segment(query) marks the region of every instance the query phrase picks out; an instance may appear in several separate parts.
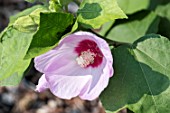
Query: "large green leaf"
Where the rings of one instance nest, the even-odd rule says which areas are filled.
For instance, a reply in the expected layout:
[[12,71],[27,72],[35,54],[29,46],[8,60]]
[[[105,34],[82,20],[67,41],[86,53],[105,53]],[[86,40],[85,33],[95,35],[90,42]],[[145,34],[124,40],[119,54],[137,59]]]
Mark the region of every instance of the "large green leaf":
[[128,108],[136,113],[170,113],[170,79],[170,41],[166,38],[162,37],[158,35],[149,35],[142,38],[132,45],[126,46],[121,46],[113,50],[114,66],[113,66],[115,71],[114,75],[111,79],[109,85],[103,93],[102,92],[101,99],[103,104],[106,109],[110,111],[115,112],[125,107]]
[[[30,63],[30,59],[26,60],[24,60],[24,56],[25,56],[28,49],[34,33],[37,27],[39,19],[37,18],[40,12],[45,10],[46,9],[42,6],[38,5],[25,10],[15,15],[10,18],[10,22],[8,26],[0,35],[1,42],[0,45],[0,71],[0,86],[15,85],[19,84],[19,83],[22,78],[23,73],[29,65]],[[24,33],[19,31],[29,32],[33,32],[31,33]]]
[[[36,22],[39,21],[39,18],[36,17],[40,14],[36,14],[39,13],[42,11],[46,11],[47,10],[46,7],[45,7],[41,5],[37,5],[35,6],[34,6],[25,10],[24,10],[21,12],[15,15],[10,17],[10,21],[8,27],[3,30],[0,34],[0,39],[1,39],[3,35],[6,31],[8,28],[9,27],[12,26],[17,29],[23,31],[30,32],[30,31],[32,32],[36,30],[36,26],[38,25],[35,25],[39,23]],[[27,19],[25,23],[24,18],[26,18]],[[30,22],[33,24],[28,23]],[[36,24],[34,24],[35,21]]]
[[170,21],[165,18],[161,18],[160,21],[159,25],[159,29],[158,33],[170,39]]
[[[20,31],[29,32],[34,32],[37,28],[38,23],[39,25],[39,13],[43,11],[47,11],[46,7],[45,7],[41,5],[38,5],[34,6],[25,10],[24,10],[21,12],[15,15],[10,17],[10,21],[8,27],[6,27],[0,34],[0,40],[8,28],[9,27],[11,27],[11,26],[16,29]],[[27,20],[24,20],[25,19]]]
[[154,10],[160,5],[164,5],[169,3],[170,1],[168,0],[147,0],[150,2],[150,6],[149,4],[148,9],[153,11]]
[[10,29],[12,28],[10,26],[5,32],[3,36],[1,37],[2,41],[0,44],[0,80],[0,86],[9,85],[17,85],[20,81],[22,77],[23,72],[24,72],[29,65],[30,63],[30,59],[26,60],[24,60],[24,56],[25,56],[28,49],[31,41],[32,39],[33,33],[26,33],[20,32],[14,29]]
[[148,9],[149,10],[153,10],[151,11],[155,10],[155,7],[156,9],[158,5],[162,4],[166,4],[170,1],[168,0],[134,0],[136,1],[132,0],[117,0],[120,7],[126,14],[132,14],[139,11]]
[[158,15],[166,18],[170,21],[170,3],[163,5],[159,5],[156,9],[155,11]]
[[14,28],[20,31],[25,32],[35,32],[36,31],[38,26],[30,16],[23,16],[25,17],[21,17],[17,19],[13,25]]
[[111,28],[115,21],[111,21],[109,22],[108,22],[102,25],[100,29],[93,30],[96,32],[96,33],[104,37],[105,37],[105,36],[107,33]]
[[137,13],[129,17],[130,18],[126,21],[120,21],[121,24],[119,24],[112,28],[112,29],[107,36],[107,38],[115,41],[123,42],[132,43],[140,37],[145,35],[147,33],[156,33],[158,28],[159,20],[159,19],[155,13],[151,12],[150,13],[146,11],[142,11],[142,12]]
[[134,0],[136,1],[132,0],[117,0],[119,5],[123,11],[127,14],[132,14],[138,11],[145,9],[147,9],[148,5],[149,7],[150,0]]
[[64,13],[41,13],[40,16],[40,25],[39,29],[35,35],[34,34],[33,39],[30,46],[26,56],[25,58],[32,58],[41,54],[51,49],[56,45],[63,35],[72,30],[71,29],[67,28],[73,24],[73,15]]
[[170,38],[170,31],[169,33],[170,25],[170,2],[167,4],[162,4],[158,6],[155,10],[155,13],[162,17],[159,25],[159,33],[162,34],[162,35],[167,37]]
[[38,8],[36,9],[28,15],[20,17],[12,24],[13,27],[18,30],[22,32],[34,32],[36,31],[38,26],[39,26],[40,18],[40,13],[42,12],[46,12],[48,11],[43,8]]
[[47,8],[41,5],[37,5],[35,6],[34,6],[23,11],[15,15],[10,17],[10,21],[9,25],[11,25],[20,17],[26,16],[33,12],[34,10],[38,9],[42,9],[47,10]]
[[122,18],[127,18],[125,14],[123,12],[119,7],[117,4],[116,0],[103,0],[105,1],[101,0],[83,0],[83,1],[80,6],[80,9],[78,11],[78,22],[82,23],[90,27],[94,28],[98,28],[105,23],[111,21],[115,19]]

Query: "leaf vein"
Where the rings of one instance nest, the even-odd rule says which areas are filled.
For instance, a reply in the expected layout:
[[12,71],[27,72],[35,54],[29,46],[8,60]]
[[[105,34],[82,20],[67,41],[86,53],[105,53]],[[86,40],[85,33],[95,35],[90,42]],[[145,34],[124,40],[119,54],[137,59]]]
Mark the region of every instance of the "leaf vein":
[[136,49],[141,52],[147,56],[159,65],[165,69],[169,71],[170,71],[170,70],[167,69],[167,67],[161,64],[154,59],[149,55],[143,51],[137,48]]
[[[141,62],[137,62],[139,65],[143,74],[145,80],[151,94],[152,99],[155,107],[155,111],[158,113],[159,113],[159,112],[156,106],[157,106],[157,104],[153,95],[153,93],[149,84],[145,73],[140,63]],[[136,58],[138,57],[136,56],[133,48],[132,46],[132,50]]]

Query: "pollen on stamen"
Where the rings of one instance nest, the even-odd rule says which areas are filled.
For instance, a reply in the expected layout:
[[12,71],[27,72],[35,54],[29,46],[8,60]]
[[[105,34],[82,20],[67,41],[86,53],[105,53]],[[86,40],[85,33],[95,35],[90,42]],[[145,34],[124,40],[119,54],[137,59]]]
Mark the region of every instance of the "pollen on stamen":
[[101,65],[103,60],[103,54],[97,44],[97,43],[92,40],[87,39],[85,40],[80,41],[76,47],[75,48],[75,52],[77,53],[77,57],[76,60],[77,64],[81,66],[81,67],[85,67],[85,68],[90,66],[91,67],[95,68]]
[[96,56],[97,55],[89,50],[91,49],[89,49],[86,51],[81,52],[81,55],[80,56],[76,58],[77,63],[82,67],[87,67],[89,65],[94,63],[94,60]]

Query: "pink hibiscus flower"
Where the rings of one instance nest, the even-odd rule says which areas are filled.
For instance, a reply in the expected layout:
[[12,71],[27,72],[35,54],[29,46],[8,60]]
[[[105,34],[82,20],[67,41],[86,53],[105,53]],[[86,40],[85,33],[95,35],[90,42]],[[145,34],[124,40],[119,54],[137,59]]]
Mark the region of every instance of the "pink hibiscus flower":
[[51,50],[46,53],[39,56],[34,59],[36,69],[41,72],[44,73],[40,79],[36,89],[39,92],[43,91],[48,88],[49,88],[52,93],[56,96],[65,99],[70,99],[74,97],[78,96],[82,99],[87,100],[91,100],[96,99],[108,84],[109,80],[109,79],[113,74],[113,70],[112,66],[113,60],[110,49],[106,41],[89,32],[77,32],[66,37],[60,41],[57,47]]

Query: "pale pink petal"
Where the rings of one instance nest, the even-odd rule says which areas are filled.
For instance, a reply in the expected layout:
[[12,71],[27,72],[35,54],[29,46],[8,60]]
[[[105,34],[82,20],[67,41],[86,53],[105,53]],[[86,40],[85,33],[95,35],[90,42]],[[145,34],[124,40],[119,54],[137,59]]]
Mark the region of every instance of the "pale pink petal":
[[46,53],[41,55],[34,58],[34,67],[39,71],[43,73],[44,73],[44,70],[49,63],[49,62],[53,56],[54,57],[56,55],[55,52],[55,50],[51,50]]
[[[80,67],[77,63],[75,59],[77,58],[72,58],[72,56],[70,55],[66,55],[65,57],[55,56],[52,58],[48,60],[48,58],[46,59],[43,57],[45,59],[42,59],[47,61],[45,62],[48,62],[48,65],[44,66],[45,67],[43,71],[43,72],[47,74],[49,73],[59,75],[65,75],[70,76],[74,75],[75,76],[83,76],[91,74],[91,70],[88,69],[90,68],[83,69],[85,68]],[[46,61],[41,62],[43,61],[40,62],[38,63],[34,62],[36,63],[35,66],[37,70],[38,66],[41,70],[43,65],[44,64],[40,64]],[[36,59],[40,59],[42,58],[38,58]],[[63,54],[65,54],[64,52]]]
[[48,52],[39,56],[34,59],[35,67],[37,70],[43,73],[48,73],[48,72],[52,73],[56,71],[56,69],[57,69],[66,65],[71,61],[75,61],[74,60],[77,56],[78,55],[74,54],[74,52],[73,48],[71,48],[65,45],[62,46],[62,47],[52,50],[51,50]]
[[54,71],[60,67],[61,67],[68,64],[71,61],[75,60],[77,56],[77,55],[74,50],[75,48],[78,44],[78,43],[84,39],[89,38],[85,36],[80,38],[80,36],[74,35],[69,35],[69,36],[61,40],[58,46],[52,50],[49,51],[44,54],[43,54],[39,56],[35,57],[34,61],[35,65],[35,68],[39,71],[43,73],[54,73]]
[[76,62],[77,61],[70,61],[68,64],[61,67],[55,70],[56,71],[52,74],[62,75],[73,76],[83,76],[90,75],[91,74],[91,70],[88,69],[90,68],[83,69],[85,68],[80,67]]
[[101,50],[103,53],[105,57],[107,63],[106,64],[105,70],[106,68],[109,72],[107,73],[111,76],[109,77],[112,77],[114,72],[113,67],[113,58],[109,48],[104,48],[106,49],[101,49]]
[[[112,66],[113,62],[112,53],[111,55],[110,49],[108,45],[105,40],[102,39],[97,37],[96,35],[86,32],[78,32],[75,34],[80,35],[88,35],[93,37],[94,39],[95,37],[96,42],[98,45],[104,56],[104,61],[103,59],[102,65],[100,65],[97,69],[93,69],[92,73],[93,77],[93,79],[90,90],[88,91],[90,92],[85,92],[84,94],[80,95],[80,98],[87,100],[92,100],[98,97],[103,90],[107,87],[109,80],[109,79],[113,74],[113,70]],[[101,71],[102,69],[102,73]]]
[[80,95],[81,100],[82,99],[89,100],[93,100],[97,98],[97,96],[98,98],[100,94],[107,86],[109,81],[110,75],[110,71],[107,65],[104,67],[103,73],[100,73],[96,70],[91,71],[93,72],[93,75],[99,75],[99,77],[93,77],[93,81],[91,86],[93,86],[89,91],[84,93],[85,94]]
[[67,76],[51,75],[46,75],[47,80],[49,83],[49,87],[51,91],[55,96],[65,99],[70,99],[77,96],[83,92],[87,90],[89,90],[90,85],[91,83],[92,77],[91,75],[81,76]]
[[69,35],[65,37],[65,38],[60,41],[59,45],[63,46],[61,45],[66,44],[67,44],[67,46],[74,48],[78,45],[78,43],[82,41],[82,40],[91,39],[89,40],[94,40],[94,38],[90,36],[86,35],[80,35],[82,36],[75,34],[77,33],[70,35]]
[[37,85],[35,90],[39,92],[41,92],[47,89],[48,88],[49,88],[48,82],[46,81],[45,74],[43,74],[40,78],[38,82],[38,85]]

